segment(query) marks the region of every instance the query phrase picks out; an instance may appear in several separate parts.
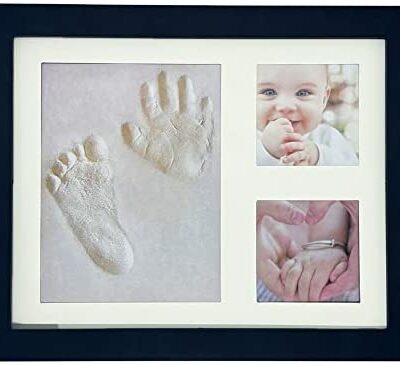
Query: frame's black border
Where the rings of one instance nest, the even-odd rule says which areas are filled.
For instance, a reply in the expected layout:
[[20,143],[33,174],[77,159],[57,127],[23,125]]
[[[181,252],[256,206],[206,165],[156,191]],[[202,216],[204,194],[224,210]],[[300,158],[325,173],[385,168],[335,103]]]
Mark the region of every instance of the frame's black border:
[[[0,144],[1,165],[0,194],[2,223],[0,227],[1,246],[0,255],[0,360],[102,360],[203,359],[272,359],[389,360],[400,359],[400,277],[397,266],[400,256],[400,226],[398,222],[399,195],[396,190],[400,185],[399,170],[395,167],[400,155],[399,113],[400,84],[400,8],[390,7],[180,7],[128,6],[2,5],[0,9]],[[202,329],[48,330],[11,330],[12,194],[12,151],[13,99],[12,95],[13,65],[13,38],[20,36],[117,37],[195,38],[381,38],[387,40],[387,85],[386,89],[387,123],[387,169],[388,307],[388,329],[382,330]]]

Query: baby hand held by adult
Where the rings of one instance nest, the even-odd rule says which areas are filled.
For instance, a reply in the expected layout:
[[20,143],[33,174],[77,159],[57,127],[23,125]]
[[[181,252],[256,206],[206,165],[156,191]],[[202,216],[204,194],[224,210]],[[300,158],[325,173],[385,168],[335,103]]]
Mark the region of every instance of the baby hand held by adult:
[[336,277],[341,270],[345,270],[345,267],[343,263],[347,263],[347,257],[343,249],[339,247],[334,247],[334,248],[311,250],[306,250],[299,253],[299,254],[294,258],[302,264],[303,270],[301,276],[298,280],[298,296],[301,301],[320,301],[320,296],[322,291],[329,282],[331,274],[335,272]]
[[294,301],[297,299],[296,295],[298,286],[298,282],[300,278],[303,271],[303,266],[301,262],[294,258],[285,262],[281,270],[280,275],[280,279],[283,285],[283,293],[282,298],[286,301]]

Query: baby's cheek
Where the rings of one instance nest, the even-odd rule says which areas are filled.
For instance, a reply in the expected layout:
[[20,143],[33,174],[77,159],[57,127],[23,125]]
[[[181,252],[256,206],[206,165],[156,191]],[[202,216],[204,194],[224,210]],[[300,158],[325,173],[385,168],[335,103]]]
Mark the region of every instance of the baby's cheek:
[[270,119],[270,113],[269,108],[264,102],[258,101],[257,102],[257,128],[261,130],[264,129]]

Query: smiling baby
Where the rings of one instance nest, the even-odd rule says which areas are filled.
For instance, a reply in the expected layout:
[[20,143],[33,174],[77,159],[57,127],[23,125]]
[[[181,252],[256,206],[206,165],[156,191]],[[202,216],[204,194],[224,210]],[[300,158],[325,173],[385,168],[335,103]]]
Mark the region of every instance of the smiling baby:
[[328,101],[330,93],[327,65],[258,65],[257,95],[257,165],[265,165],[274,166],[279,165],[312,166],[317,165],[324,166],[331,166],[358,165],[358,158],[351,144],[335,128],[322,123],[322,115]]

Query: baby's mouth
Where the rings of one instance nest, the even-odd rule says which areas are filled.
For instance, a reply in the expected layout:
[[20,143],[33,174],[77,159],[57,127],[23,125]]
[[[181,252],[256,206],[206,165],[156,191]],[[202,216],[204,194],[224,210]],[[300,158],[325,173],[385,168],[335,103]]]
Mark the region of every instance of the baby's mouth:
[[290,120],[291,123],[293,128],[297,127],[298,125],[299,123],[300,125],[300,121],[298,120],[294,121],[296,120]]

